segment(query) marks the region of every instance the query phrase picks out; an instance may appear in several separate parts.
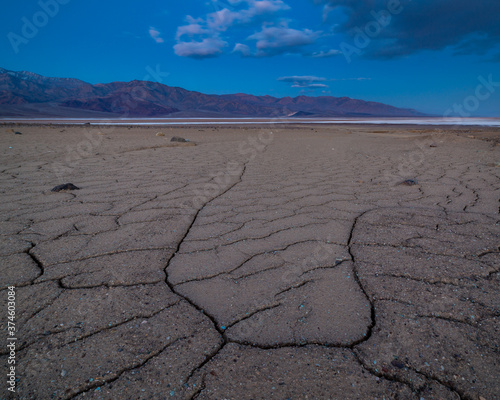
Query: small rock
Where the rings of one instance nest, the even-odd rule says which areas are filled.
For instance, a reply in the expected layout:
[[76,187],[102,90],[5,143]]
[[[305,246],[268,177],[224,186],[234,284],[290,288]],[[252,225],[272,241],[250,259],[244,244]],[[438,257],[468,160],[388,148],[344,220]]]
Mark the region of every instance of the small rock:
[[189,140],[179,137],[175,136],[171,138],[171,142],[189,142]]
[[400,185],[411,186],[417,185],[418,183],[416,179],[408,179],[400,183]]
[[157,131],[156,136],[161,137],[166,135],[162,132],[158,132]]
[[63,377],[66,376],[67,372],[67,371],[63,369],[61,372],[61,376]]
[[401,362],[397,360],[393,360],[392,362],[391,360],[391,365],[392,365],[397,368],[400,369],[404,368],[405,367],[404,363]]
[[15,131],[14,134],[18,135],[22,135],[22,133],[18,131]]
[[428,146],[432,148],[433,148],[437,147],[437,143],[432,143]]
[[65,184],[59,185],[54,187],[51,191],[56,192],[71,190],[79,190],[80,188],[71,183],[67,183]]

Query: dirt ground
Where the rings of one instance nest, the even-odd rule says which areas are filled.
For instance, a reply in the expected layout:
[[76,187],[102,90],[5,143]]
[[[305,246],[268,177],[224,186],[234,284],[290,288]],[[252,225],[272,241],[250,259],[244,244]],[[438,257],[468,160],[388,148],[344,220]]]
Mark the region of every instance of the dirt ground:
[[[500,398],[500,289],[500,129],[405,126],[301,125],[161,127],[29,125],[0,125],[0,288],[2,399],[416,399],[496,400]],[[8,340],[8,286],[15,286],[15,340]],[[15,365],[15,394],[6,390],[8,366]],[[72,182],[79,190],[53,192],[53,186]],[[10,350],[5,343],[15,343],[15,364],[9,364]],[[189,139],[188,143],[170,142],[173,135]]]

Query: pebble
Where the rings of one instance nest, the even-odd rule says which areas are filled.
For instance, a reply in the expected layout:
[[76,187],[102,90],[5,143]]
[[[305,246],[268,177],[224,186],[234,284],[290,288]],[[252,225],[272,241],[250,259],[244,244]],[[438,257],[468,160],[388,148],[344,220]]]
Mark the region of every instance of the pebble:
[[171,142],[189,142],[189,140],[181,137],[179,137],[175,136],[171,138]]
[[404,363],[401,362],[396,360],[392,360],[394,361],[391,361],[391,364],[395,367],[399,369],[401,369],[405,367]]
[[71,183],[65,183],[67,184],[62,184],[54,187],[54,188],[51,189],[51,191],[56,192],[71,190],[79,190],[80,188]]
[[408,179],[400,183],[400,185],[413,186],[418,184],[417,180],[415,179]]

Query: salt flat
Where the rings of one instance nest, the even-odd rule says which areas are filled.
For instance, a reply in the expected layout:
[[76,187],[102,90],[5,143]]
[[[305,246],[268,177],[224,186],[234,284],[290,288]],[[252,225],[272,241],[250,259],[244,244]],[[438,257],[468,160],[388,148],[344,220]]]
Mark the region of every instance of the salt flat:
[[[298,125],[271,124],[259,126],[197,126],[163,127],[20,125],[0,125],[1,182],[0,255],[1,310],[6,310],[7,285],[17,286],[17,393],[9,397],[2,379],[2,397],[25,399],[500,399],[499,331],[500,327],[499,265],[500,129],[414,126]],[[81,189],[52,193],[53,186],[70,182]],[[0,365],[7,370],[7,348],[1,348]],[[189,143],[170,143],[171,136],[187,137]],[[2,336],[7,336],[6,319],[2,313]]]

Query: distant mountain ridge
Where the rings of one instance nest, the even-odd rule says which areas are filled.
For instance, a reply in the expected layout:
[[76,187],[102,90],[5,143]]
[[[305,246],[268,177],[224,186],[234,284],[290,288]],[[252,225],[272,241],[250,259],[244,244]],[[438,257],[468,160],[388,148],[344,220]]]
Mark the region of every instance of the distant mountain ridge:
[[227,95],[210,95],[149,81],[114,82],[105,84],[91,84],[74,78],[52,78],[25,71],[16,72],[0,68],[0,117],[97,117],[102,118],[135,117],[295,117],[416,117],[425,115],[414,110],[394,107],[386,104],[353,99],[346,97],[321,96],[317,97],[303,96],[278,98],[270,96],[257,96],[240,93]]

